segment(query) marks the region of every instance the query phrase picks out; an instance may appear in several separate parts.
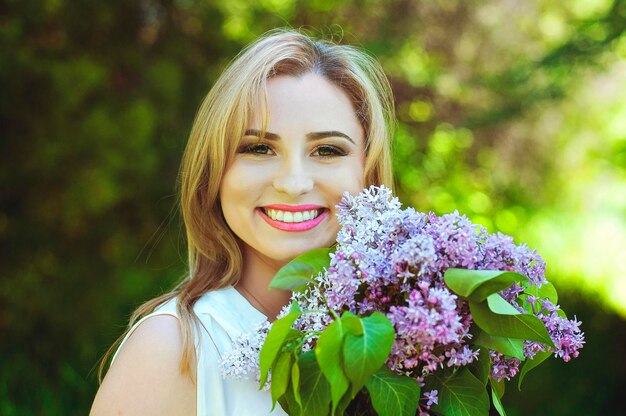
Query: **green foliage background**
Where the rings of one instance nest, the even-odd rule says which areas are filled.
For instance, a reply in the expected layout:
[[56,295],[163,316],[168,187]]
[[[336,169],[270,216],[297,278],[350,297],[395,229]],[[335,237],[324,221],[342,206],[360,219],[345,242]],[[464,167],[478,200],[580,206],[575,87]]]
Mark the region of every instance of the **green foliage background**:
[[404,203],[441,213],[457,209],[493,231],[500,230],[538,249],[548,262],[548,274],[558,287],[565,310],[583,320],[588,343],[579,359],[567,364],[554,360],[530,375],[521,394],[511,384],[504,401],[511,415],[619,414],[625,403],[618,386],[625,386],[626,300],[626,84],[626,0],[523,1],[476,0],[233,0],[229,1],[159,0],[4,0],[0,8],[0,415],[86,415],[98,384],[94,370],[100,357],[122,330],[130,313],[138,304],[170,288],[184,272],[185,253],[175,194],[177,167],[198,104],[229,60],[247,43],[270,28],[287,26],[305,27],[317,35],[366,48],[379,58],[394,85],[399,121],[395,144],[396,188]]

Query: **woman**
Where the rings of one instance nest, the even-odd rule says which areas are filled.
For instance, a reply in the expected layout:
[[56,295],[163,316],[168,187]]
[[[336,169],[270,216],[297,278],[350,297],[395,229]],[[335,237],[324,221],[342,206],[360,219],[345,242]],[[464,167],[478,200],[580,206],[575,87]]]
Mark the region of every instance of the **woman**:
[[[189,251],[189,274],[174,291],[143,304],[134,314],[95,399],[91,414],[192,415],[265,415],[271,412],[270,392],[259,391],[256,382],[222,379],[218,367],[221,355],[230,348],[231,341],[241,333],[250,332],[264,319],[274,320],[289,298],[291,293],[267,288],[277,270],[297,255],[314,248],[332,245],[338,230],[334,208],[345,191],[355,194],[372,184],[392,186],[390,148],[393,105],[388,81],[376,61],[354,48],[318,41],[293,31],[273,31],[247,47],[224,72],[204,100],[195,120],[181,166],[181,209],[186,228]],[[284,414],[278,405],[272,414]]]

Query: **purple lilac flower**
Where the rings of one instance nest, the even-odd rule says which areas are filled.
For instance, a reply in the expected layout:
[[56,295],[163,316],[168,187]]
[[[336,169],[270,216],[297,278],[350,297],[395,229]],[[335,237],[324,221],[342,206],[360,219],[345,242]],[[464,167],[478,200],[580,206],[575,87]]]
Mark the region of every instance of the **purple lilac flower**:
[[490,351],[490,355],[492,363],[491,371],[491,375],[495,380],[500,381],[504,379],[508,380],[518,374],[519,370],[520,360],[516,358],[507,358],[501,353],[494,351]]
[[431,406],[434,404],[438,404],[438,390],[432,390],[423,394],[424,398],[428,400],[427,401],[426,406]]
[[505,270],[517,272],[529,278],[530,282],[533,286],[539,287],[546,282],[545,275],[545,263],[541,257],[535,251],[531,251],[525,244],[516,245],[510,236],[500,233],[486,235],[482,245],[483,257],[480,263],[480,269],[493,270]]
[[352,259],[349,250],[338,250],[333,256],[327,274],[329,289],[326,293],[327,302],[329,307],[334,310],[341,310],[345,308],[352,310],[354,307],[356,293],[360,283],[356,271],[356,265]]
[[434,389],[423,394],[423,399],[427,402],[418,404],[418,416],[427,416],[431,415],[428,412],[432,405],[438,404],[438,390]]
[[463,345],[460,350],[453,348],[448,351],[446,351],[445,355],[448,359],[448,367],[457,366],[464,366],[472,362],[478,358],[479,350],[473,350],[467,345]]
[[[399,372],[413,369],[423,364],[422,372],[433,373],[446,357],[455,362],[456,352],[450,353],[458,344],[462,343],[468,332],[469,326],[464,326],[456,308],[456,297],[445,287],[431,287],[428,282],[423,282],[417,289],[411,290],[407,306],[391,306],[387,315],[396,330],[396,338],[391,356],[388,363],[391,368]],[[464,355],[458,358],[467,363],[472,360]],[[435,350],[441,351],[435,354]]]
[[556,347],[555,356],[561,357],[566,363],[572,359],[578,357],[579,353],[579,349],[583,347],[584,341],[584,336],[579,327],[581,322],[577,321],[575,316],[572,321],[560,316],[555,310],[548,315],[539,316],[546,325],[546,327]]
[[435,248],[437,259],[431,269],[431,272],[441,277],[447,269],[452,267],[473,269],[478,261],[479,253],[478,236],[485,231],[473,224],[464,216],[455,211],[454,213],[445,215],[438,217],[431,212],[428,216],[428,221],[423,231],[432,238]]
[[547,347],[540,343],[541,342],[524,341],[523,348],[523,353],[526,358],[533,359],[538,352],[545,352]]
[[[240,334],[234,341],[232,349],[224,354],[219,364],[220,371],[223,377],[234,379],[254,379],[258,382],[260,382],[259,354],[270,328],[270,324],[266,319],[257,325],[255,330],[252,334],[244,333]],[[263,389],[269,389],[269,379]]]
[[391,283],[396,283],[398,279],[405,283],[412,278],[424,276],[428,270],[432,268],[436,260],[435,248],[432,239],[422,234],[418,234],[401,243],[397,249],[392,252],[390,259],[395,278],[387,279]]
[[[291,299],[299,304],[301,309],[307,311],[296,320],[293,327],[307,334],[307,336],[302,346],[303,351],[307,351],[313,348],[320,332],[324,330],[333,320],[327,305],[324,301],[324,295],[322,294],[324,279],[319,275],[313,278],[319,284],[315,285],[309,285],[305,291],[293,293]],[[286,305],[279,314],[279,318],[287,315],[290,311],[290,305]]]

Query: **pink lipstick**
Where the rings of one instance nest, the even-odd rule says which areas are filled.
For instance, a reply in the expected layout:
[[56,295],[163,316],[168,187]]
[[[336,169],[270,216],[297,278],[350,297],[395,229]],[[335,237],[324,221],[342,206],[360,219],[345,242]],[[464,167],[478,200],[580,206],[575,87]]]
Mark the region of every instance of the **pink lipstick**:
[[[309,230],[315,227],[329,215],[329,211],[322,206],[309,204],[305,205],[296,205],[298,206],[277,204],[275,205],[269,205],[262,208],[257,208],[257,211],[261,217],[272,227],[283,231],[294,232],[300,232]],[[266,210],[274,210],[294,213],[315,210],[323,210],[319,215],[312,219],[298,222],[285,222],[273,219],[268,215]]]

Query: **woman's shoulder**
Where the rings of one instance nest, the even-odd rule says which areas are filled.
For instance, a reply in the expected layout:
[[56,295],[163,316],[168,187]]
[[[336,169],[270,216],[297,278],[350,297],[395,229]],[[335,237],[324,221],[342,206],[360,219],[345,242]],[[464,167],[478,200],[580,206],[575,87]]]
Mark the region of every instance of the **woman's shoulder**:
[[184,374],[179,370],[183,350],[182,335],[178,318],[169,314],[157,314],[146,318],[134,330],[120,348],[95,398],[91,413],[92,416],[103,414],[135,414],[156,415],[179,414],[195,415],[196,391],[194,383],[188,374]]

